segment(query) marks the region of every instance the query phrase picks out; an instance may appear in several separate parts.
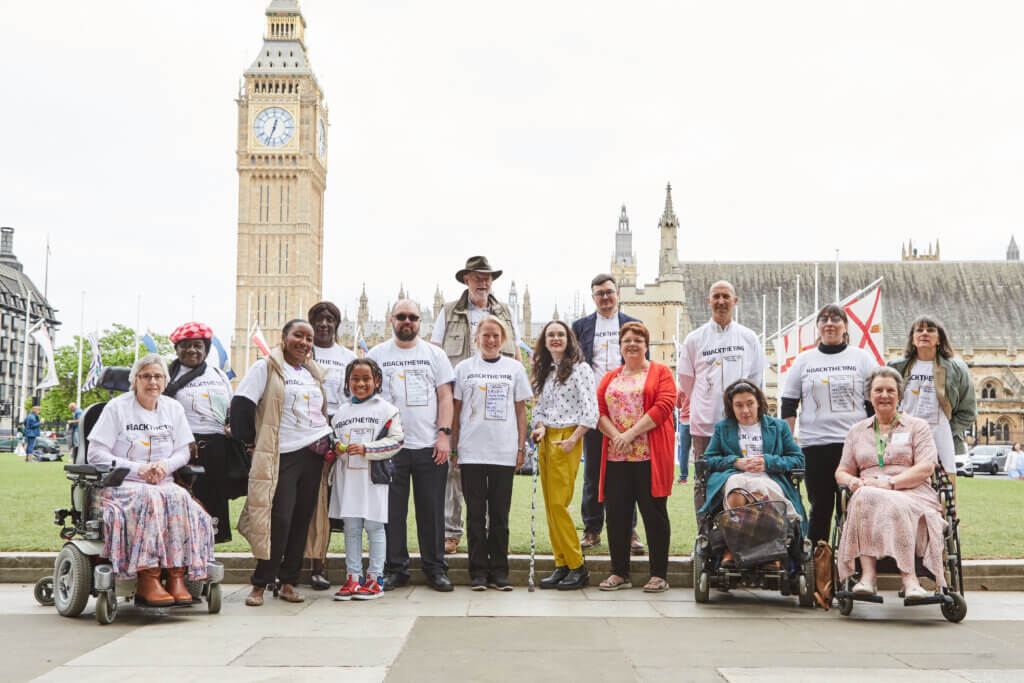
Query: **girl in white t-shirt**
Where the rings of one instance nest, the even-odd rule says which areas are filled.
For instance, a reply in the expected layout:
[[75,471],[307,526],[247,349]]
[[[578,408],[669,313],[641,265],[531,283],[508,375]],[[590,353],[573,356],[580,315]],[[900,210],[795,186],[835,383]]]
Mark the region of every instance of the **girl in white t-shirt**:
[[504,591],[513,589],[508,581],[508,522],[515,469],[522,467],[527,426],[525,401],[533,395],[524,367],[520,362],[499,353],[510,333],[496,316],[485,316],[478,325],[475,337],[477,353],[455,367],[454,410],[451,443],[460,473],[467,511],[469,569],[472,590],[486,590],[488,585]]
[[[333,485],[330,498],[329,517],[344,520],[347,581],[333,597],[338,601],[375,599],[381,596],[380,578],[383,570],[386,549],[385,526],[388,520],[388,483],[373,483],[371,476],[372,461],[388,460],[402,448],[404,440],[398,409],[380,397],[382,373],[376,362],[368,358],[353,360],[346,369],[343,394],[351,401],[340,403],[332,421],[338,455],[332,474]],[[365,584],[362,580],[362,536],[365,528],[369,542],[369,564]]]

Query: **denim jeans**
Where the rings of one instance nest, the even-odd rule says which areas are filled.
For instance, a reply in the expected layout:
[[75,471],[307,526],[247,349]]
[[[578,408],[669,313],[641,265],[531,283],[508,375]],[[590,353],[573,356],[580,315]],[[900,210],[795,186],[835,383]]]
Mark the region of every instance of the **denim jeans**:
[[679,421],[677,429],[677,461],[679,465],[679,476],[684,479],[688,479],[688,470],[691,445],[690,424]]
[[373,576],[380,582],[383,572],[386,548],[385,523],[354,517],[344,517],[344,528],[346,565],[347,574],[362,578],[362,535],[365,527],[369,543],[369,564],[366,576]]

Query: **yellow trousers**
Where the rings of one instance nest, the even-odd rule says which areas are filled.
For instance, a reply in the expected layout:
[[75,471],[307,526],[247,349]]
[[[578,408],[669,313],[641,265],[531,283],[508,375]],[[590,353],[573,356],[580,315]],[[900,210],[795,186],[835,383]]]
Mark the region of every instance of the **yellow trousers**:
[[554,442],[569,439],[576,427],[562,428],[547,428],[544,439],[538,445],[539,471],[545,505],[548,528],[556,566],[566,566],[572,570],[583,564],[583,557],[577,532],[569,510],[574,491],[576,478],[581,458],[583,445],[582,438],[571,452],[566,453]]

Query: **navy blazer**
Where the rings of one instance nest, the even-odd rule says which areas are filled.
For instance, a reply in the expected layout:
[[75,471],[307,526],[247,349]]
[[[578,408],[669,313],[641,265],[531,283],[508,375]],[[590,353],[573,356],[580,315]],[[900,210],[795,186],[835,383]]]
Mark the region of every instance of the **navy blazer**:
[[[572,330],[576,337],[588,365],[592,365],[593,361],[593,344],[596,327],[596,321],[597,311],[593,313],[577,320],[572,325]],[[627,322],[643,322],[638,319],[621,312],[618,313],[619,329]],[[649,361],[649,347],[646,356]]]

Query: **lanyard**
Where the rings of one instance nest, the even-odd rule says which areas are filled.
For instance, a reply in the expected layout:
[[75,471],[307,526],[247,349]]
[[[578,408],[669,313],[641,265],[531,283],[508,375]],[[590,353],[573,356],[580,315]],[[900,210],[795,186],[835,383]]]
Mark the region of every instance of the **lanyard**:
[[894,429],[896,424],[900,418],[900,413],[897,412],[891,424],[891,429],[884,440],[880,434],[879,424],[877,416],[874,421],[874,430],[876,438],[876,446],[877,450],[878,466],[882,467],[884,463],[883,458],[888,442],[891,438]]

